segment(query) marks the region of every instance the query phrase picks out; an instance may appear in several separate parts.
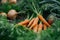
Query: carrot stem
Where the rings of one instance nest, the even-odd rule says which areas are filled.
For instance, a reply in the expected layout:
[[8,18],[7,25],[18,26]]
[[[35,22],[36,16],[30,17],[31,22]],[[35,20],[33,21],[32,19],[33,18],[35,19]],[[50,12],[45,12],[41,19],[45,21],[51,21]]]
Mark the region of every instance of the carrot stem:
[[34,14],[32,14],[32,17],[31,15],[30,20],[33,18]]
[[25,19],[29,19],[29,14],[27,14],[27,18]]

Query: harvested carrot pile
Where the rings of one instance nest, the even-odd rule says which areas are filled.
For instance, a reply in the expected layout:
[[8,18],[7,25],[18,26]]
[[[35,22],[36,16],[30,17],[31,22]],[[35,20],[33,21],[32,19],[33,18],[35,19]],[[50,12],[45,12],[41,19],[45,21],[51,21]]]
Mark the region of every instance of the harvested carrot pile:
[[60,40],[60,2],[57,0],[0,0],[0,40]]
[[[20,25],[24,26],[34,31],[36,30],[37,33],[39,30],[46,30],[48,26],[49,28],[50,26],[50,25],[43,17],[39,17],[40,18],[37,17],[35,18],[34,18],[30,20],[25,19],[25,20],[17,24]],[[43,22],[39,24],[38,21],[39,23],[39,21],[41,22]],[[40,20],[38,19],[41,19],[41,21]],[[41,28],[39,27],[42,26]],[[38,27],[38,25],[39,25],[39,26]],[[36,29],[35,30],[35,28],[36,28]]]

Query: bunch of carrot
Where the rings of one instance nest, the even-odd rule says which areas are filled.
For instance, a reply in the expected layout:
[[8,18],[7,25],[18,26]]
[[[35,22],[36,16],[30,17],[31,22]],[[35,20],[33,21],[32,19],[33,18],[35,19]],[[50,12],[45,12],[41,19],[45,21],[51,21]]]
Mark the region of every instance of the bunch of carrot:
[[[39,32],[40,31],[48,29],[46,28],[51,26],[50,25],[45,19],[44,19],[42,15],[39,15],[35,18],[33,18],[30,20],[27,19],[17,24],[19,25],[23,25],[23,26],[27,27],[35,32]],[[39,21],[40,19],[40,23]]]

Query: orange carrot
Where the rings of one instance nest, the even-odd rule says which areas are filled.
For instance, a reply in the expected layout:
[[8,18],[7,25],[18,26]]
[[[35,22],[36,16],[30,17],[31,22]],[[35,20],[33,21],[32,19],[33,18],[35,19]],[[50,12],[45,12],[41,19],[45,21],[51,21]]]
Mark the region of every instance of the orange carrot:
[[22,25],[28,24],[30,20],[26,19],[26,20],[19,23],[17,24]]
[[49,23],[44,19],[42,15],[38,15],[39,19],[46,25],[49,27],[50,27]]
[[38,28],[38,25],[37,25],[33,27],[33,31],[36,32],[37,32]]
[[34,17],[30,22],[29,21],[28,27],[31,26],[35,19]]
[[48,27],[44,24],[43,28],[44,26],[44,30],[48,29],[46,28]]
[[30,28],[30,29],[34,27],[38,22],[39,21],[38,17],[36,17],[33,23]]
[[43,25],[41,22],[38,26],[38,32],[41,31],[42,31]]

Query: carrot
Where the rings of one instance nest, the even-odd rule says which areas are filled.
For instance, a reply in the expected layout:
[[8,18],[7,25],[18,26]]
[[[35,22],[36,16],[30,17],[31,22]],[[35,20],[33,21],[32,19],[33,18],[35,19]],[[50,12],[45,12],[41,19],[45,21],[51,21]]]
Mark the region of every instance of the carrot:
[[38,28],[38,25],[37,25],[33,27],[33,31],[36,32],[37,32]]
[[48,22],[51,26],[52,22],[53,24],[53,20],[49,19]]
[[30,20],[26,19],[26,20],[19,23],[17,24],[22,25],[28,24]]
[[34,18],[29,22],[28,27],[31,26],[34,21],[35,18]]
[[48,29],[46,28],[48,27],[44,24],[43,28],[44,26],[44,30]]
[[38,15],[39,19],[46,25],[49,27],[50,27],[49,23],[44,19],[42,15]]
[[38,32],[41,31],[42,31],[43,25],[41,22],[38,26]]
[[38,17],[36,17],[33,23],[30,28],[30,29],[34,27],[38,22],[39,21]]
[[29,14],[26,15],[28,15],[26,19],[23,21],[17,24],[22,25],[26,25],[27,27],[27,25],[30,21],[30,19],[34,16],[32,15],[29,20]]

